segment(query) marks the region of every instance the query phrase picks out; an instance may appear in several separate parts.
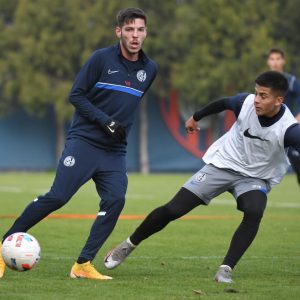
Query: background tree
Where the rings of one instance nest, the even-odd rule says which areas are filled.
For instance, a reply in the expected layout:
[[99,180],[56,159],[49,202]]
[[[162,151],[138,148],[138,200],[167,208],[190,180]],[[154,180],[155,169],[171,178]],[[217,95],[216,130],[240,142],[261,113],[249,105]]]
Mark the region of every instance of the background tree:
[[278,16],[274,23],[275,23],[271,31],[273,37],[275,41],[275,46],[281,47],[285,50],[286,56],[286,63],[287,61],[286,71],[296,74],[299,80],[300,72],[300,58],[299,54],[300,44],[300,34],[299,36],[300,21],[299,14],[300,0],[288,0],[290,1],[279,0],[278,2],[276,15]]
[[238,91],[247,89],[253,90],[253,78],[260,72],[266,68],[264,54],[273,42],[269,28],[271,28],[275,18],[276,4],[265,0],[247,0],[243,1],[225,0],[213,0],[209,1],[199,0],[194,0],[177,7],[176,16],[177,21],[171,34],[172,44],[176,43],[177,59],[171,64],[171,74],[172,84],[180,91],[183,102],[201,104],[224,95],[230,95]]
[[[112,4],[101,2],[73,0],[48,0],[30,1],[24,0],[16,2],[14,17],[11,23],[5,26],[4,38],[6,50],[4,57],[0,61],[3,70],[1,78],[4,103],[10,103],[11,108],[16,103],[30,113],[41,116],[49,111],[49,108],[54,110],[57,130],[57,156],[59,157],[64,145],[65,133],[65,124],[70,118],[72,111],[72,107],[68,102],[68,95],[75,76],[85,60],[95,49],[97,45],[106,43],[108,39],[108,34],[112,37],[111,26],[107,24],[113,20],[108,16],[115,13],[116,3]],[[106,16],[99,19],[99,15]],[[95,23],[96,14],[98,18]]]
[[[39,0],[35,1],[23,0],[0,1],[0,113],[4,114],[21,107],[30,113],[41,116],[53,108],[55,114],[57,131],[57,152],[59,157],[64,144],[65,123],[71,119],[72,107],[68,102],[68,95],[75,76],[82,65],[94,50],[118,42],[114,35],[115,15],[121,8],[138,6],[145,10],[149,17],[149,33],[145,46],[145,52],[159,64],[158,76],[150,93],[155,93],[156,97],[167,97],[171,89],[176,89],[180,95],[180,102],[183,107],[198,107],[213,99],[241,91],[253,89],[253,78],[260,72],[266,69],[265,54],[271,46],[280,46],[286,49],[290,71],[300,74],[300,60],[298,52],[300,42],[298,33],[299,23],[298,10],[300,0],[279,1],[255,0],[178,0],[158,1],[135,0],[122,1],[112,0],[108,1],[102,0]],[[147,126],[143,126],[140,137],[143,151],[147,148]],[[145,115],[146,98],[140,114]],[[145,125],[145,117],[140,121]]]
[[153,94],[157,97],[167,97],[170,89],[171,89],[171,83],[169,73],[170,67],[174,59],[173,54],[174,53],[172,45],[170,45],[169,33],[172,31],[174,19],[174,14],[179,1],[158,1],[160,0],[149,1],[143,0],[145,1],[138,1],[137,6],[142,7],[146,12],[148,16],[148,36],[144,48],[147,54],[148,54],[158,63],[159,67],[158,75],[151,89],[144,97],[140,107],[139,116],[140,121],[139,136],[139,155],[140,153],[139,161],[141,173],[146,174],[150,171],[148,152],[148,126],[147,107],[148,99],[154,98],[148,96]]
[[8,113],[13,110],[16,105],[15,92],[12,86],[12,72],[7,72],[9,63],[8,56],[9,53],[14,50],[16,42],[14,37],[12,33],[12,25],[17,4],[17,0],[13,0],[8,3],[4,0],[0,0],[0,116]]

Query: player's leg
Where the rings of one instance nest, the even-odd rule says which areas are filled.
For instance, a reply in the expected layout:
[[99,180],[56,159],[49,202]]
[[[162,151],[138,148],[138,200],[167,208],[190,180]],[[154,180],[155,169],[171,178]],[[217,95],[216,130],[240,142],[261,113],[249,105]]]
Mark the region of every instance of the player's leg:
[[207,165],[189,179],[183,186],[170,202],[152,211],[130,237],[112,250],[107,254],[104,260],[105,266],[109,269],[115,268],[124,261],[127,256],[133,251],[135,247],[145,239],[164,228],[169,222],[181,217],[191,211],[192,209],[201,204],[207,205],[213,197],[218,195],[227,189],[229,180],[226,176],[226,172],[218,169],[211,165]]
[[92,162],[88,163],[85,158],[88,157],[88,148],[90,146],[80,141],[71,140],[67,143],[59,163],[53,185],[52,186],[49,192],[44,195],[38,197],[26,207],[22,214],[17,219],[12,226],[3,237],[3,240],[12,233],[19,232],[25,232],[51,213],[64,205],[78,189],[83,184],[91,177],[94,170]]
[[297,180],[299,185],[300,185],[300,154],[296,149],[292,148],[290,148],[288,152],[288,156],[292,166],[297,176]]
[[205,202],[200,199],[200,198],[190,191],[183,187],[178,192],[171,201],[164,205],[153,210],[145,219],[130,237],[130,241],[136,246],[138,245],[145,239],[157,232],[161,230],[170,222],[181,217],[189,212],[194,208],[201,204],[205,205]]
[[127,176],[125,172],[110,172],[110,174],[98,174],[98,178],[95,180],[98,192],[101,199],[100,205],[100,209],[94,222],[91,228],[89,236],[85,245],[79,257],[80,262],[84,262],[93,260],[99,250],[113,230],[117,222],[119,216],[125,204],[125,196],[127,188],[128,180]]
[[235,232],[232,238],[229,249],[215,277],[215,280],[219,282],[225,282],[229,283],[232,282],[231,277],[231,272],[242,256],[254,240],[259,228],[260,222],[263,216],[267,201],[267,196],[265,192],[258,190],[254,190],[243,193],[237,199],[238,209],[244,212],[243,220]]
[[[85,245],[82,250],[77,261],[72,267],[70,275],[73,279],[78,277],[92,279],[106,280],[113,278],[101,274],[95,270],[91,262],[114,228],[125,203],[125,196],[127,188],[128,180],[125,167],[125,156],[114,156],[112,161],[108,169],[120,169],[116,171],[106,171],[98,172],[93,178],[95,182],[98,193],[101,199],[99,212],[91,228],[90,233]],[[115,168],[113,164],[116,164]]]
[[[94,171],[93,162],[85,159],[89,157],[89,145],[81,141],[75,140],[67,142],[67,143],[59,163],[53,185],[47,194],[38,197],[26,207],[22,214],[17,219],[12,226],[3,237],[3,241],[9,235],[16,232],[25,232],[51,213],[65,204],[78,189],[83,184],[91,177]],[[3,275],[5,270],[5,266],[0,251],[0,279]]]
[[106,268],[111,269],[116,267],[125,260],[126,257],[133,251],[135,247],[139,244],[145,239],[149,237],[155,233],[161,230],[170,222],[186,214],[190,211],[197,206],[201,204],[205,204],[200,198],[185,188],[181,188],[171,201],[164,205],[153,210],[145,219],[129,238],[111,251],[105,256],[104,263]]
[[237,198],[238,209],[244,212],[243,220],[235,232],[233,237],[227,254],[224,259],[223,264],[229,265],[233,269],[241,257],[251,244],[255,237],[258,231],[261,220],[263,216],[264,211],[266,207],[267,199],[267,195],[263,192],[258,190],[254,190],[245,193],[241,195]]

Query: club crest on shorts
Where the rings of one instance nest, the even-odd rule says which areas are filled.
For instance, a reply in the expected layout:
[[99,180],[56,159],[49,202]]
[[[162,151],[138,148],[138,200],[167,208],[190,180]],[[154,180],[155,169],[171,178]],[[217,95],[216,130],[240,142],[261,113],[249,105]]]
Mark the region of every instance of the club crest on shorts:
[[70,167],[74,166],[75,162],[75,158],[72,156],[67,156],[64,160],[64,162],[63,162],[65,166]]
[[206,180],[206,174],[204,173],[197,173],[194,178],[194,181],[198,182],[202,182]]
[[137,73],[137,78],[140,82],[144,82],[145,81],[147,76],[145,71],[143,70],[139,70]]

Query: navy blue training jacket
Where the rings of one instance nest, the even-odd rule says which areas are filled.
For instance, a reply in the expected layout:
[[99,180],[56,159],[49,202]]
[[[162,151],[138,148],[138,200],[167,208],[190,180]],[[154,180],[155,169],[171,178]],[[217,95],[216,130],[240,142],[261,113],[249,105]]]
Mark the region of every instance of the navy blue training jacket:
[[140,52],[140,57],[138,61],[134,62],[126,60],[121,54],[119,43],[118,45],[112,46],[95,51],[79,72],[76,78],[69,97],[70,101],[76,108],[68,135],[66,139],[79,138],[97,147],[108,150],[118,152],[126,152],[126,148],[127,142],[117,142],[102,128],[112,120],[117,120],[125,127],[127,136],[133,123],[136,110],[143,96],[151,85],[157,74],[157,67],[156,63],[146,56],[142,49]]

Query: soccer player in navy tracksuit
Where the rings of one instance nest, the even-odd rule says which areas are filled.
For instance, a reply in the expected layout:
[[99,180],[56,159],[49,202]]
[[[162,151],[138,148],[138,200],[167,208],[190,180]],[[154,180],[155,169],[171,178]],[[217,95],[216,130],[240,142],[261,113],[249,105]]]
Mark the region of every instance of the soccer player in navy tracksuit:
[[[104,280],[112,277],[100,274],[91,263],[100,248],[111,233],[124,206],[128,180],[126,172],[126,140],[134,119],[139,103],[155,78],[158,69],[154,61],[148,58],[142,50],[142,46],[147,34],[147,19],[145,14],[142,10],[135,8],[129,8],[119,12],[117,19],[116,34],[120,42],[116,45],[95,51],[80,71],[75,81],[70,94],[70,101],[76,108],[71,126],[67,136],[66,144],[59,163],[54,182],[49,192],[42,196],[37,197],[24,211],[5,235],[2,240],[14,232],[25,232],[52,212],[65,205],[81,186],[91,179],[95,182],[97,191],[101,199],[99,212],[91,228],[90,234],[77,261],[73,266],[69,275],[73,278],[84,278]],[[0,255],[0,279],[3,275],[5,268],[4,263]]]
[[[284,72],[285,59],[285,55],[283,50],[279,48],[271,48],[268,53],[267,62],[270,69],[271,70],[280,72],[284,74],[288,80],[289,86],[288,91],[285,97],[285,103],[295,116],[296,120],[300,123],[300,83],[294,75]],[[300,186],[300,154],[295,148],[291,147],[288,152],[288,156],[295,172],[296,172],[298,183]]]

